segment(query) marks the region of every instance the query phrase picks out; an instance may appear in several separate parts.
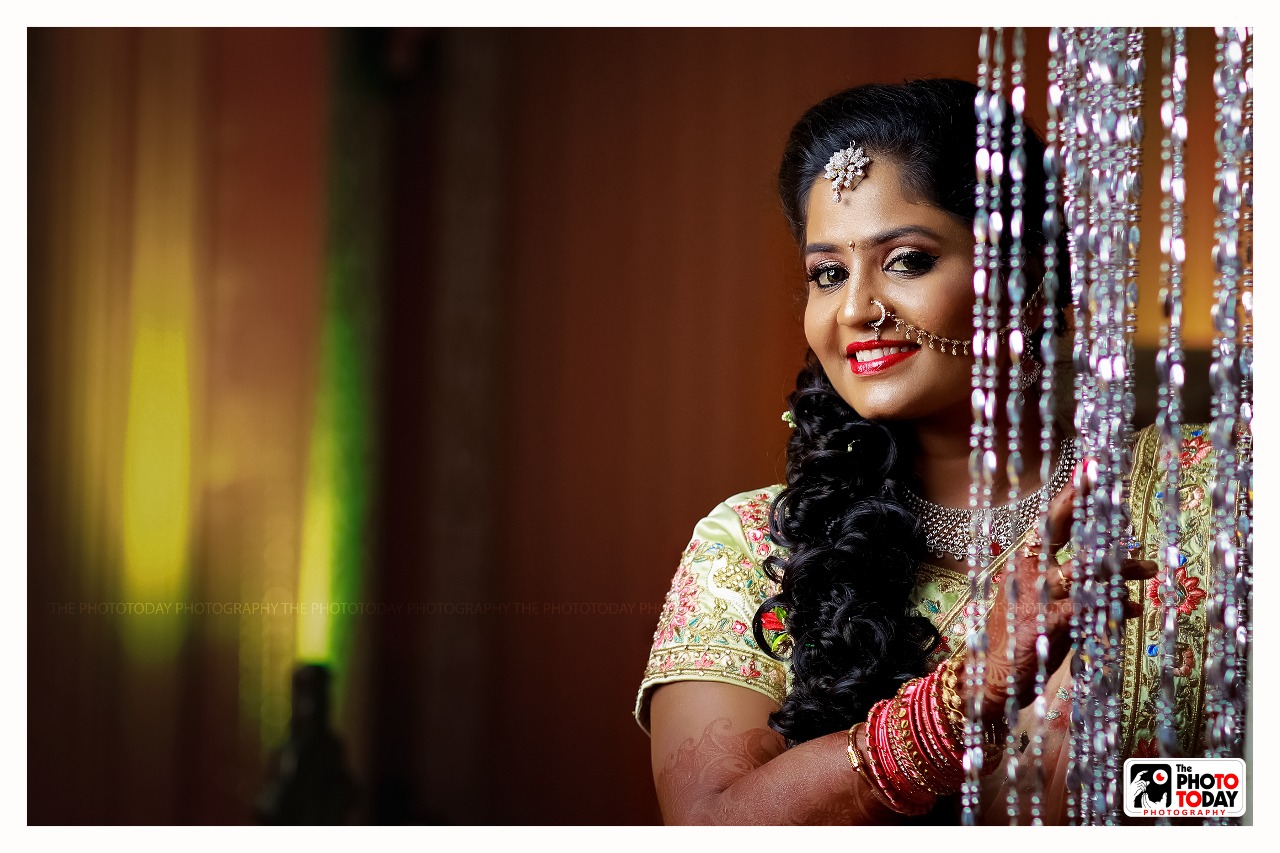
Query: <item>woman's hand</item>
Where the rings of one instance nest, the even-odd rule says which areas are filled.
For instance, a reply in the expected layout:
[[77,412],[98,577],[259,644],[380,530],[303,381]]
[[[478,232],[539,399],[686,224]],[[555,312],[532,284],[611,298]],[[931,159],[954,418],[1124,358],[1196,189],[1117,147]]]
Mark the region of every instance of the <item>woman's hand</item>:
[[[1041,597],[1041,582],[1047,590],[1044,631],[1047,648],[1045,672],[1051,674],[1057,670],[1071,649],[1070,622],[1072,611],[1071,593],[1077,568],[1075,559],[1059,567],[1054,556],[1069,541],[1074,499],[1077,492],[1077,476],[1052,499],[1048,511],[1050,543],[1042,543],[1035,533],[1007,559],[1001,588],[997,591],[986,622],[988,643],[981,715],[988,722],[1003,720],[1007,694],[1007,680],[1010,673],[1018,708],[1024,707],[1034,701],[1038,665],[1036,647],[1038,635],[1037,620]],[[1154,577],[1159,569],[1154,561],[1126,559],[1121,570],[1124,580],[1141,580]],[[1009,583],[1014,583],[1016,595],[1012,636],[1008,629]],[[1125,601],[1125,618],[1133,618],[1141,613],[1141,603]],[[1039,571],[1039,553],[1047,549],[1050,559],[1042,582]],[[1009,659],[1009,644],[1013,644],[1012,665]]]

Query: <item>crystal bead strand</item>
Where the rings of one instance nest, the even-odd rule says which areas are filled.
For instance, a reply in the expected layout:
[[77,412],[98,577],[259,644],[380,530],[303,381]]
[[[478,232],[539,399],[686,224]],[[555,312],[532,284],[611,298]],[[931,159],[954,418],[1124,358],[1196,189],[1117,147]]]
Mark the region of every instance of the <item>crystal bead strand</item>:
[[1085,526],[1081,551],[1083,578],[1075,589],[1075,605],[1082,622],[1080,662],[1083,668],[1076,688],[1083,693],[1082,720],[1085,724],[1082,755],[1081,824],[1097,824],[1104,809],[1102,798],[1105,752],[1105,668],[1102,630],[1099,621],[1106,599],[1100,602],[1098,578],[1106,541],[1100,530],[1100,501],[1107,454],[1107,386],[1102,380],[1102,367],[1110,367],[1110,342],[1107,327],[1111,306],[1108,267],[1101,256],[1103,232],[1106,226],[1100,192],[1109,182],[1108,165],[1102,143],[1105,113],[1110,104],[1103,91],[1113,65],[1106,54],[1107,31],[1086,30],[1081,33],[1081,62],[1083,78],[1077,123],[1082,131],[1085,169],[1083,199],[1088,227],[1080,253],[1085,257],[1089,339],[1087,361],[1089,374],[1081,435],[1089,449],[1087,474],[1090,490],[1085,503]]
[[[1157,496],[1163,499],[1163,632],[1161,655],[1161,688],[1156,700],[1156,726],[1159,755],[1165,759],[1180,754],[1175,714],[1174,677],[1177,631],[1176,573],[1180,548],[1178,479],[1180,475],[1180,449],[1182,420],[1182,388],[1185,377],[1182,337],[1182,269],[1185,258],[1184,227],[1185,176],[1184,147],[1187,131],[1185,111],[1187,63],[1184,27],[1165,28],[1162,55],[1162,160],[1161,305],[1165,316],[1156,363],[1159,385],[1156,424],[1160,433],[1166,480]],[[1170,825],[1169,818],[1157,818],[1157,825]]]
[[[1040,383],[1039,413],[1041,421],[1040,448],[1042,453],[1040,470],[1041,482],[1047,482],[1050,472],[1053,431],[1056,418],[1055,397],[1056,362],[1058,357],[1056,310],[1059,289],[1058,244],[1062,228],[1058,187],[1062,168],[1059,146],[1059,113],[1062,92],[1058,80],[1058,30],[1054,27],[1050,33],[1050,49],[1048,59],[1048,79],[1046,141],[1044,160],[1046,202],[1043,227],[1045,237],[1043,291],[1043,336],[1040,343],[1040,355],[1044,368]],[[1030,743],[1031,759],[1028,788],[1029,814],[1033,825],[1043,825],[1044,773],[1043,759],[1044,741],[1043,730],[1047,708],[1045,692],[1048,677],[1045,609],[1049,602],[1047,580],[1049,569],[1049,549],[1041,549],[1038,560],[1037,661],[1033,729],[1035,733]],[[1040,501],[1038,532],[1043,542],[1051,541],[1046,514],[1051,496],[1046,489]]]
[[[1064,30],[1066,98],[1064,124],[1068,129],[1066,156],[1066,212],[1072,256],[1071,269],[1072,291],[1076,314],[1076,336],[1073,348],[1074,369],[1081,379],[1076,387],[1076,425],[1084,458],[1091,460],[1085,476],[1096,481],[1100,431],[1099,386],[1097,370],[1096,289],[1096,257],[1089,250],[1091,238],[1096,235],[1096,205],[1094,201],[1098,148],[1090,117],[1099,115],[1101,104],[1096,91],[1094,49],[1098,34],[1085,28]],[[1097,555],[1092,535],[1096,528],[1096,490],[1077,500],[1073,515],[1073,540],[1079,544],[1077,562],[1082,581],[1073,587],[1073,632],[1077,653],[1072,659],[1072,759],[1068,772],[1068,789],[1075,820],[1083,825],[1094,822],[1095,765],[1101,758],[1101,750],[1095,748],[1094,734],[1100,727],[1095,715],[1098,665],[1097,644],[1094,638],[1096,606],[1091,606],[1092,582]]]
[[1213,591],[1208,603],[1209,649],[1213,657],[1206,660],[1206,754],[1221,757],[1241,754],[1237,710],[1239,696],[1237,627],[1240,623],[1236,601],[1237,551],[1234,542],[1238,525],[1236,508],[1240,479],[1236,439],[1239,408],[1238,321],[1241,264],[1239,256],[1244,113],[1248,85],[1244,76],[1244,31],[1232,28],[1218,28],[1218,66],[1214,81],[1218,102],[1219,127],[1217,134],[1219,157],[1214,203],[1217,209],[1215,260],[1214,357],[1209,375],[1212,392],[1212,443],[1216,452],[1212,501],[1214,545],[1211,552],[1210,587]]
[[1176,591],[1174,581],[1179,543],[1177,482],[1180,468],[1178,452],[1181,434],[1181,394],[1185,373],[1181,336],[1182,300],[1181,285],[1185,246],[1183,238],[1185,189],[1185,165],[1183,153],[1187,129],[1185,114],[1185,85],[1187,69],[1184,28],[1164,28],[1164,35],[1161,119],[1164,130],[1162,145],[1162,173],[1161,300],[1166,322],[1162,328],[1161,347],[1156,363],[1160,384],[1156,422],[1162,438],[1162,459],[1167,457],[1165,486],[1160,495],[1164,501],[1165,563],[1164,675],[1162,679],[1162,698],[1158,700],[1157,722],[1161,755],[1167,757],[1178,752],[1174,735],[1172,670],[1176,637]]
[[[993,180],[993,147],[998,150],[1000,129],[995,113],[1000,75],[993,67],[992,39],[997,43],[995,55],[1003,66],[1001,28],[984,28],[979,43],[979,91],[975,100],[977,131],[975,210],[974,286],[976,295],[974,311],[974,362],[972,375],[973,423],[971,428],[970,509],[991,507],[991,476],[985,464],[984,448],[988,445],[990,432],[986,391],[987,361],[991,360],[985,341],[986,336],[989,268],[987,257],[991,231],[990,198],[995,197],[998,212],[998,179]],[[981,725],[979,720],[981,687],[985,673],[986,636],[976,603],[985,600],[990,581],[982,570],[989,556],[978,554],[977,542],[989,541],[990,512],[975,515],[975,525],[967,560],[971,604],[967,617],[966,690],[969,698],[965,731],[965,779],[961,788],[962,822],[966,825],[975,825],[979,800],[979,782],[983,762]]]
[[1136,402],[1133,388],[1134,338],[1136,327],[1140,206],[1141,144],[1144,133],[1142,111],[1145,70],[1143,28],[1116,31],[1124,49],[1123,63],[1119,68],[1119,82],[1109,87],[1118,120],[1113,135],[1115,165],[1113,173],[1113,249],[1117,254],[1110,301],[1123,316],[1110,326],[1113,344],[1109,415],[1110,478],[1102,495],[1111,501],[1107,528],[1106,629],[1107,666],[1105,720],[1105,799],[1106,823],[1117,823],[1121,807],[1122,750],[1121,731],[1123,711],[1124,603],[1128,598],[1128,587],[1121,574],[1124,561],[1128,558],[1131,526],[1128,509],[1133,424]]
[[[1025,90],[1024,86],[1025,40],[1023,27],[1013,29],[1009,101],[1012,115],[1010,150],[1007,164],[1010,181],[1010,217],[1009,228],[1011,240],[1008,283],[1008,350],[1010,361],[1005,401],[1008,421],[1008,450],[1006,472],[1009,485],[1007,499],[1010,504],[1018,501],[1023,463],[1020,444],[1023,397],[1021,390],[1024,332],[1021,326],[1021,316],[1026,288],[1023,254],[1024,181],[1026,173],[1026,156],[1023,137],[1024,127]],[[1003,586],[1008,602],[1006,621],[1008,674],[1005,686],[1005,718],[1008,728],[1005,746],[1007,785],[1006,812],[1010,825],[1017,825],[1019,812],[1019,794],[1018,707],[1013,676],[1018,586],[1013,572],[1006,571]]]
[[1082,374],[1076,422],[1089,463],[1085,472],[1090,490],[1076,519],[1083,522],[1079,559],[1083,582],[1073,591],[1073,603],[1079,615],[1078,654],[1074,659],[1073,753],[1067,788],[1079,791],[1077,816],[1081,823],[1115,822],[1121,706],[1117,689],[1124,586],[1119,577],[1122,533],[1127,526],[1124,495],[1132,391],[1127,378],[1133,310],[1131,250],[1136,249],[1137,145],[1140,134],[1142,32],[1108,28],[1070,32],[1066,41],[1068,93],[1071,146],[1065,146],[1067,214],[1073,241],[1072,281],[1079,322],[1075,351],[1076,367]]
[[1252,455],[1253,374],[1253,270],[1252,211],[1253,167],[1252,147],[1253,133],[1253,29],[1246,29],[1244,76],[1246,90],[1242,134],[1241,234],[1241,257],[1245,260],[1240,282],[1242,314],[1240,354],[1240,416],[1242,435],[1240,440],[1238,465],[1240,486],[1235,543],[1238,551],[1235,591],[1240,624],[1237,628],[1237,643],[1243,654],[1243,662],[1238,667],[1237,730],[1242,736],[1247,732],[1252,642],[1252,582],[1253,572],[1252,549],[1252,527],[1253,462]]
[[[1087,225],[1080,197],[1086,172],[1082,160],[1083,131],[1081,111],[1081,61],[1075,28],[1053,28],[1050,33],[1050,56],[1054,57],[1055,89],[1060,101],[1059,150],[1063,165],[1061,188],[1064,220],[1069,252],[1068,280],[1071,290],[1074,315],[1074,332],[1072,348],[1072,373],[1080,378],[1074,383],[1075,425],[1082,438],[1081,455],[1087,455],[1092,450],[1084,445],[1083,420],[1089,393],[1087,315],[1084,305],[1084,290],[1087,269],[1082,246]],[[1084,692],[1079,687],[1082,660],[1073,654],[1071,674],[1073,682],[1066,784],[1067,823],[1081,823],[1085,804],[1081,795],[1090,754],[1088,732],[1089,721],[1084,714]],[[1086,509],[1078,497],[1073,508],[1073,541],[1077,540]],[[1077,612],[1073,609],[1070,625],[1073,643],[1078,649],[1082,626]]]
[[1089,426],[1097,453],[1090,477],[1092,508],[1085,538],[1092,555],[1084,586],[1085,652],[1093,667],[1088,679],[1092,760],[1088,809],[1091,823],[1114,824],[1118,810],[1119,746],[1123,603],[1128,593],[1119,573],[1126,555],[1122,536],[1128,525],[1125,501],[1132,393],[1128,383],[1132,304],[1130,254],[1136,249],[1138,146],[1141,131],[1136,112],[1141,108],[1142,32],[1108,27],[1091,35],[1091,56],[1087,71],[1093,100],[1090,111],[1091,144],[1090,228],[1087,248],[1092,269],[1090,306],[1094,348],[1089,361],[1098,379],[1098,393]]

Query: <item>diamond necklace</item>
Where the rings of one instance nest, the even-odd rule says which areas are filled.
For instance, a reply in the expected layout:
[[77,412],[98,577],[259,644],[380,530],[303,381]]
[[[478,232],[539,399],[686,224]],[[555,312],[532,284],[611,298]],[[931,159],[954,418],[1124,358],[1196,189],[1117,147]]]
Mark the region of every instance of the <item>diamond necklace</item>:
[[965,509],[945,507],[924,499],[908,489],[904,489],[905,503],[924,521],[926,545],[937,556],[949,555],[959,560],[967,559],[970,544],[975,542],[974,529],[982,529],[982,522],[989,517],[993,539],[988,548],[977,548],[980,557],[986,552],[995,557],[1011,545],[1036,519],[1042,498],[1047,490],[1051,498],[1066,485],[1076,458],[1076,441],[1065,438],[1059,445],[1058,461],[1049,483],[1012,503],[987,509]]

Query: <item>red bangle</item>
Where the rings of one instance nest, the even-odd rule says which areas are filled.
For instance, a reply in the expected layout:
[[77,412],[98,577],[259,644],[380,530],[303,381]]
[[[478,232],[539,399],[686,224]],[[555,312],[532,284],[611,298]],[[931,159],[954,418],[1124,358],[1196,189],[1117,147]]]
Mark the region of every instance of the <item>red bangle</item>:
[[899,765],[918,792],[936,796],[943,796],[953,792],[940,785],[942,780],[925,758],[917,740],[917,735],[912,729],[912,707],[917,704],[919,692],[927,687],[927,681],[919,681],[903,691],[898,701],[893,730],[896,735],[896,747]]
[[867,722],[872,737],[870,754],[877,759],[872,765],[877,784],[888,800],[895,805],[895,810],[908,815],[926,814],[935,799],[925,791],[915,785],[898,762],[899,756],[894,747],[893,722],[899,703],[896,698],[892,700],[883,700],[874,706]]
[[942,699],[943,676],[939,675],[938,679],[935,683],[935,690],[929,692],[926,697],[926,708],[932,724],[931,728],[936,738],[945,761],[953,766],[960,768],[963,777],[963,749],[962,744],[955,731]]
[[913,694],[909,709],[910,729],[918,750],[932,770],[932,774],[946,791],[933,793],[950,793],[959,788],[963,780],[960,762],[948,758],[940,739],[944,735],[936,729],[936,720],[930,717],[928,710],[929,702],[937,687],[937,671],[929,675]]
[[892,756],[884,737],[884,712],[890,700],[880,700],[872,708],[867,721],[868,748],[867,757],[874,785],[893,810],[904,815],[917,815],[925,813],[928,808],[922,809],[916,804],[904,800],[891,782],[895,768],[891,768]]

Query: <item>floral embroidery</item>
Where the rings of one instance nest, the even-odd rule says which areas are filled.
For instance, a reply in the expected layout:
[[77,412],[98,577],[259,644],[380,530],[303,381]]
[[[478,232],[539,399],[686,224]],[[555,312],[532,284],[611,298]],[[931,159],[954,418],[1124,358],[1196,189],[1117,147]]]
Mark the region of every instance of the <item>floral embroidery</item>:
[[1158,757],[1159,753],[1156,737],[1153,736],[1148,738],[1138,738],[1131,757],[1138,758],[1151,758]]
[[733,510],[740,520],[745,537],[752,546],[756,556],[762,559],[770,555],[772,548],[772,543],[768,536],[769,510],[774,496],[768,492],[760,492],[755,494],[748,500],[731,504]]
[[[1171,663],[1174,688],[1172,712],[1177,755],[1195,755],[1203,753],[1204,712],[1204,654],[1208,628],[1206,606],[1209,590],[1213,534],[1210,495],[1215,483],[1214,449],[1206,427],[1184,425],[1177,460],[1165,460],[1159,432],[1152,426],[1139,432],[1132,465],[1130,514],[1143,540],[1141,558],[1162,561],[1171,544],[1178,550],[1173,570],[1144,584],[1148,606],[1139,624],[1141,628],[1126,637],[1124,653],[1122,747],[1127,755],[1138,755],[1150,750],[1164,706],[1161,701],[1165,662],[1163,655],[1166,584],[1172,575],[1170,609],[1175,608],[1177,640]],[[1176,541],[1170,542],[1165,531],[1165,481],[1171,462],[1181,462],[1178,476],[1179,517]],[[1155,656],[1143,653],[1152,646],[1158,651]]]
[[758,500],[752,500],[746,502],[733,504],[733,509],[740,519],[744,530],[768,525],[768,505]]
[[722,554],[713,562],[712,583],[714,587],[725,588],[749,592],[754,589],[757,572],[753,563],[748,558],[734,559]]
[[1190,647],[1183,645],[1176,649],[1175,659],[1178,663],[1173,669],[1173,674],[1178,677],[1185,677],[1189,675],[1195,667],[1196,659],[1195,653]]
[[774,654],[783,655],[790,649],[791,639],[785,627],[786,610],[779,605],[761,615],[761,624],[770,649]]
[[652,648],[656,649],[670,642],[678,636],[680,630],[688,626],[691,617],[695,610],[699,591],[699,586],[696,577],[687,561],[682,560],[668,594],[654,639]]
[[[1205,591],[1199,587],[1200,582],[1198,578],[1190,577],[1185,566],[1181,566],[1174,573],[1176,605],[1179,614],[1186,616],[1193,612],[1207,596]],[[1164,572],[1148,581],[1147,596],[1158,608],[1164,605],[1163,592],[1168,572]]]
[[756,666],[754,662],[749,661],[741,666],[739,670],[744,677],[755,679],[761,677],[762,673]]
[[741,621],[735,620],[732,625],[732,629],[735,634],[742,636],[747,632],[747,625]]
[[[1065,703],[1070,701],[1070,695],[1066,688],[1060,686],[1056,691],[1053,703],[1055,706],[1061,703]],[[1046,721],[1054,721],[1064,717],[1062,710],[1057,707],[1054,707],[1046,712],[1045,717]],[[1065,725],[1065,718],[1064,723],[1059,725]]]
[[1190,437],[1183,439],[1180,454],[1180,461],[1182,465],[1192,465],[1202,461],[1212,452],[1212,444],[1206,436],[1203,429],[1192,430]]

